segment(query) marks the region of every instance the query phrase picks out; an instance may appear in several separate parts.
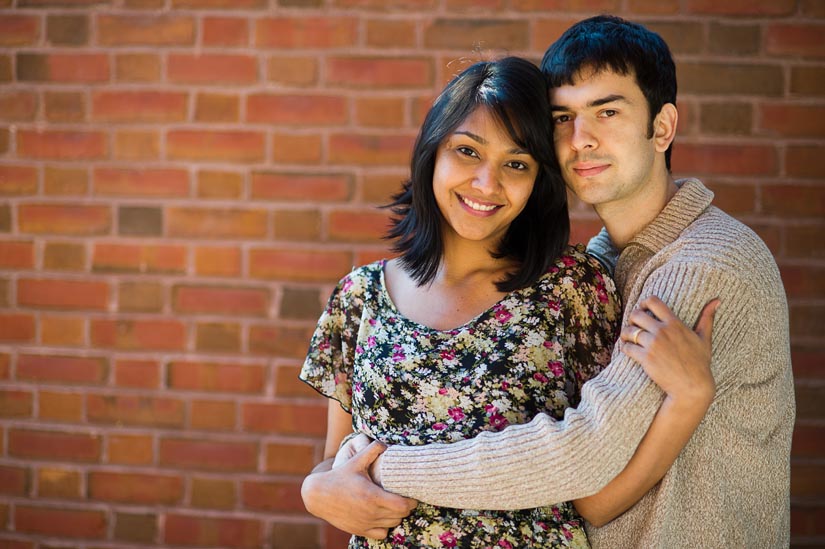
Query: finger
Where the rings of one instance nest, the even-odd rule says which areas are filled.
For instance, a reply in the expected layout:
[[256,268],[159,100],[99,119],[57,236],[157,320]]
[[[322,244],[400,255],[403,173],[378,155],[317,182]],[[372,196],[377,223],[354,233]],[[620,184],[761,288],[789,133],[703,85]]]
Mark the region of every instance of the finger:
[[368,446],[372,441],[372,439],[366,435],[362,433],[360,433],[349,442],[351,445],[355,453],[359,452]]
[[677,320],[678,318],[662,300],[656,296],[649,296],[640,302],[638,306],[640,309],[651,312],[655,317],[663,322],[668,322],[672,320]]
[[637,308],[632,311],[628,318],[628,324],[640,327],[647,331],[654,332],[655,334],[662,322],[657,318],[648,313],[645,309]]
[[710,344],[714,317],[715,319],[715,314],[721,302],[718,298],[714,298],[704,306],[694,326],[694,330],[703,342]]
[[364,537],[370,538],[378,540],[384,540],[388,535],[388,528],[369,528],[364,533]]
[[374,460],[385,451],[386,446],[380,442],[376,441],[372,441],[368,446],[357,453],[347,464],[351,465],[355,468],[366,471]]

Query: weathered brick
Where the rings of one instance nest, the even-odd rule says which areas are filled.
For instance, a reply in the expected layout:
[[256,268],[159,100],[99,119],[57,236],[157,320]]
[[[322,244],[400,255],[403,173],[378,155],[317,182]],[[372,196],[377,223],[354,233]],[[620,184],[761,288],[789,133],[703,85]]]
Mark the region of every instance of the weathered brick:
[[224,84],[250,84],[258,81],[258,69],[256,57],[250,55],[232,54],[191,54],[178,53],[169,55],[167,62],[167,76],[171,82],[179,83],[209,85]]
[[46,92],[44,95],[44,107],[46,119],[51,122],[81,122],[86,120],[86,102],[85,93],[77,92]]
[[114,145],[113,158],[120,160],[128,160],[132,161],[141,160],[150,160],[160,158],[160,137],[158,131],[148,130],[121,130],[114,133]]
[[34,243],[30,241],[0,241],[0,268],[7,269],[30,269],[34,268]]
[[692,13],[712,15],[742,15],[765,16],[791,15],[797,6],[795,0],[727,0],[723,3],[716,0],[688,0],[685,7],[687,13]]
[[802,137],[825,138],[825,106],[772,103],[762,103],[760,107],[760,128],[774,135],[779,135],[787,137]]
[[12,14],[7,12],[0,16],[0,46],[9,47],[31,45],[35,44],[40,34],[40,20],[37,16],[30,15]]
[[89,173],[87,168],[45,166],[44,171],[44,193],[47,195],[55,195],[74,196],[85,195],[88,190]]
[[283,319],[306,320],[316,320],[320,315],[323,307],[317,289],[309,289],[284,287],[281,297],[278,317]]
[[143,544],[151,544],[156,540],[158,531],[158,519],[156,515],[150,514],[143,514],[120,512],[116,512],[115,516],[114,539],[120,541]]
[[0,341],[5,342],[30,342],[34,341],[35,333],[35,319],[31,314],[19,313],[4,313],[0,312]]
[[825,307],[816,303],[792,304],[790,307],[790,333],[792,339],[799,338],[808,338],[822,340],[825,336],[825,325],[822,321],[825,316]]
[[709,27],[708,49],[713,53],[724,55],[747,55],[759,53],[761,44],[761,30],[759,26],[751,24],[736,24],[723,21],[712,21]]
[[315,450],[313,446],[308,444],[297,444],[271,443],[266,445],[266,469],[267,473],[284,474],[305,475],[309,473],[315,464]]
[[19,379],[44,383],[77,384],[100,384],[105,381],[108,369],[107,361],[104,357],[94,356],[83,357],[73,356],[21,354],[18,358],[17,375]]
[[92,93],[92,117],[94,121],[117,122],[138,122],[142,123],[159,122],[177,122],[186,120],[188,109],[188,100],[187,93],[183,92],[151,91],[135,91],[119,90],[117,91],[100,91]]
[[208,209],[202,208],[169,207],[166,212],[167,218],[167,235],[174,237],[217,238],[253,238],[260,239],[267,236],[267,212],[263,210],[246,210],[222,208]]
[[813,17],[825,18],[825,5],[819,0],[800,0],[799,5],[800,14]]
[[108,148],[105,134],[99,131],[25,130],[20,129],[17,134],[18,152],[21,157],[40,159],[84,160],[103,159],[108,155]]
[[224,479],[201,477],[193,477],[191,481],[192,490],[191,493],[191,502],[194,507],[217,509],[231,509],[235,508],[237,500],[235,483],[229,480]]
[[825,156],[825,146],[809,145],[788,145],[785,150],[785,169],[788,175],[792,177],[819,179],[825,179],[825,165],[822,161]]
[[86,261],[86,256],[85,245],[70,242],[47,242],[44,251],[43,267],[46,269],[64,271],[80,271],[85,269]]
[[246,104],[246,119],[251,122],[303,126],[321,125],[319,126],[338,125],[346,123],[348,116],[348,106],[345,98],[337,95],[312,95],[255,94],[248,96]]
[[172,288],[172,306],[176,312],[184,314],[212,314],[236,316],[266,316],[269,308],[270,295],[268,290],[263,288],[207,286],[177,285]]
[[169,375],[168,382],[169,388],[179,390],[242,393],[261,393],[264,389],[266,372],[264,365],[211,362],[173,361],[168,364]]
[[194,253],[195,271],[198,275],[204,276],[235,277],[239,276],[241,272],[241,251],[236,247],[205,246],[196,248]]
[[71,499],[80,499],[82,496],[82,489],[80,472],[76,471],[58,468],[40,468],[37,473],[38,485],[38,496],[42,498]]
[[115,362],[114,369],[114,382],[117,386],[141,388],[156,389],[160,387],[160,365],[155,360],[124,359],[120,359]]
[[628,8],[631,13],[638,14],[674,14],[680,12],[680,0],[629,0]]
[[86,321],[85,316],[47,315],[41,315],[40,320],[40,339],[42,344],[47,345],[78,347],[85,345]]
[[389,127],[394,128],[403,126],[405,117],[406,101],[402,98],[361,97],[356,99],[355,104],[355,121],[359,126],[376,127]]
[[204,18],[202,24],[202,40],[204,45],[209,46],[245,46],[249,44],[249,20],[244,18],[236,17],[216,17],[210,16]]
[[284,357],[297,359],[306,357],[307,344],[312,334],[313,329],[287,326],[269,325],[257,325],[249,328],[249,349],[251,353],[265,355]]
[[201,352],[238,353],[241,349],[241,327],[238,323],[222,322],[205,322],[199,323],[195,326],[195,340],[196,350]]
[[47,39],[52,45],[75,46],[87,45],[89,39],[89,20],[87,16],[71,14],[73,15],[48,15],[46,21],[46,33]]
[[373,242],[378,243],[386,233],[389,227],[389,211],[371,209],[369,210],[335,210],[330,213],[328,219],[328,231],[330,240],[350,242]]
[[508,51],[528,49],[529,25],[528,20],[462,19],[437,18],[423,28],[423,46],[432,49],[451,49],[466,52],[472,51],[480,45],[485,48]]
[[189,195],[189,176],[186,170],[173,168],[142,169],[122,168],[96,168],[93,172],[93,184],[94,194],[102,196],[114,196],[163,197],[185,197]]
[[702,23],[685,21],[653,21],[645,25],[651,30],[659,34],[665,41],[673,54],[695,54],[701,52],[705,43],[704,26]]
[[143,351],[154,350],[184,350],[186,339],[185,327],[181,322],[174,320],[123,320],[91,319],[90,324],[91,343],[96,348],[115,348],[125,350]]
[[124,53],[115,55],[115,77],[118,81],[135,82],[154,82],[160,79],[161,67],[160,58],[158,54],[142,53]]
[[163,211],[158,207],[130,206],[120,206],[118,209],[118,234],[126,236],[161,236],[163,229]]
[[215,93],[199,93],[196,100],[195,120],[202,122],[239,122],[240,104],[239,96],[235,95]]
[[110,76],[109,57],[103,53],[53,53],[49,54],[33,53],[17,53],[16,74],[19,81],[47,82],[92,83],[106,82]]
[[34,430],[15,428],[9,428],[8,433],[8,454],[15,457],[31,459],[44,459],[77,462],[96,462],[100,459],[101,451],[101,443],[100,436],[81,432],[65,432],[42,430]]
[[[272,533],[271,538],[273,547],[277,547],[281,544],[291,547],[300,547],[306,549],[321,549],[319,524],[283,522],[277,522],[272,525]],[[327,543],[327,547],[345,546],[348,542],[349,536],[347,533],[347,539],[338,541],[337,543]]]
[[118,310],[126,312],[162,312],[164,303],[164,290],[161,284],[156,282],[140,281],[122,281],[118,287]]
[[366,19],[366,45],[371,47],[380,48],[414,48],[417,44],[416,21],[388,19]]
[[160,428],[180,428],[184,426],[185,412],[184,402],[173,398],[124,395],[109,395],[89,394],[86,401],[88,421],[92,423],[155,427]]
[[291,86],[311,86],[317,82],[319,70],[318,66],[319,62],[317,58],[308,56],[272,56],[267,63],[267,79],[268,81]]
[[353,183],[351,175],[334,173],[318,174],[275,172],[257,172],[252,174],[251,189],[250,194],[252,199],[263,200],[292,201],[302,201],[325,202],[329,201],[336,202],[346,201],[351,197]]
[[45,234],[58,234],[80,236],[102,235],[109,232],[111,225],[111,211],[108,206],[59,204],[47,203],[49,204],[21,204],[18,208],[18,220],[20,231],[24,233]]
[[53,391],[40,390],[38,397],[38,418],[46,421],[80,423],[83,421],[83,395],[79,393],[53,392]]
[[163,540],[165,544],[176,545],[192,545],[234,548],[242,548],[254,549],[263,546],[263,531],[261,522],[255,519],[194,516],[171,513],[167,515]]
[[172,0],[172,8],[196,8],[219,9],[259,9],[264,8],[268,5],[266,0]]
[[765,51],[770,54],[782,56],[797,56],[817,58],[825,58],[825,24],[807,23],[770,23],[765,30]]
[[788,298],[792,299],[796,298],[812,300],[818,297],[825,295],[825,268],[807,265],[796,265],[780,264],[780,271],[782,279]]
[[233,131],[207,130],[172,130],[167,133],[167,156],[172,159],[217,162],[221,161],[234,162],[258,162],[263,160],[265,155],[265,139],[263,133],[237,130]]
[[358,19],[349,16],[331,17],[316,17],[303,16],[299,17],[277,17],[260,19],[256,21],[255,35],[255,46],[263,48],[272,48],[283,49],[290,48],[301,49],[310,48],[333,49],[344,49],[356,45],[358,36]]
[[110,288],[108,282],[68,280],[38,279],[19,279],[17,286],[18,303],[24,306],[40,308],[75,309],[106,311],[109,300]]
[[701,103],[700,126],[703,134],[745,135],[753,134],[753,109],[751,103],[736,103],[731,101],[720,103]]
[[320,164],[322,157],[322,137],[318,134],[296,134],[293,132],[275,132],[272,136],[272,158],[274,162],[284,164]]
[[218,431],[216,430],[227,431],[235,430],[236,425],[237,405],[234,400],[221,401],[209,400],[192,400],[190,410],[190,422],[189,427],[192,429]]
[[380,205],[385,205],[390,203],[393,195],[401,191],[402,183],[408,178],[408,174],[399,172],[395,174],[388,173],[376,174],[365,174],[360,189],[360,197],[362,201]]
[[238,172],[218,171],[204,170],[197,173],[197,193],[198,197],[208,199],[237,199],[242,197],[244,190],[244,174]]
[[103,539],[106,534],[107,523],[106,512],[101,510],[69,509],[61,509],[53,507],[38,507],[30,505],[18,505],[15,509],[15,529],[19,532],[65,538],[80,538]]
[[779,215],[797,218],[809,216],[815,218],[825,217],[825,187],[819,184],[805,185],[780,184],[776,185],[765,185],[762,189],[762,206],[765,213],[772,215]]
[[321,404],[315,405],[299,405],[268,404],[249,402],[241,405],[243,430],[254,432],[262,432],[308,436],[312,435],[323,436],[326,429],[327,406]]
[[148,465],[153,463],[153,440],[151,436],[143,435],[117,434],[110,434],[108,437],[108,462],[125,465]]
[[825,96],[825,67],[813,66],[796,66],[790,68],[791,72],[790,89],[791,94],[802,96]]
[[257,248],[249,250],[249,275],[253,278],[324,282],[336,281],[352,268],[351,255],[348,251],[274,249]]
[[2,465],[0,468],[0,494],[15,496],[22,496],[26,495],[29,489],[29,472],[27,468],[8,465]]
[[708,144],[699,145],[680,143],[677,150],[673,156],[673,171],[678,173],[730,175],[776,175],[778,168],[777,154],[773,146],[749,145]]
[[254,471],[257,465],[258,448],[256,443],[246,442],[207,440],[171,438],[163,438],[160,443],[160,464],[166,467],[178,467],[199,470],[212,470],[229,472]]
[[94,246],[92,265],[93,271],[100,272],[183,273],[186,269],[186,246],[170,244],[167,245],[135,244],[99,243]]
[[181,502],[183,495],[183,479],[177,476],[153,474],[125,473],[102,471],[91,471],[88,476],[89,494],[90,499],[122,503],[149,505],[174,505]]
[[[20,90],[14,91],[0,92],[0,120],[7,121],[33,121],[36,115],[38,106],[38,99],[36,94],[32,91]],[[0,181],[2,181],[2,175],[0,175]]]
[[414,141],[414,137],[409,135],[368,134],[361,133],[334,133],[330,136],[329,149],[329,158],[332,163],[348,165],[380,166],[384,165],[397,166],[407,165]]
[[108,46],[139,45],[166,46],[182,46],[194,44],[195,24],[193,17],[172,15],[130,15],[101,15],[97,16],[98,41],[101,45]]
[[245,508],[260,511],[275,512],[298,513],[305,511],[300,495],[300,484],[296,482],[258,482],[242,482],[241,491],[242,504]]
[[32,418],[34,409],[33,402],[33,393],[29,391],[9,389],[0,389],[0,417],[5,418]]
[[275,395],[282,397],[291,397],[316,398],[320,402],[323,397],[308,385],[298,378],[301,369],[301,365],[280,364],[276,369],[275,374]]
[[736,95],[751,95],[767,97],[777,97],[782,95],[784,91],[782,68],[777,65],[755,64],[739,64],[719,62],[681,62],[676,64],[679,77],[679,89],[680,93]]
[[330,84],[356,88],[368,88],[372,89],[381,88],[419,88],[431,86],[433,82],[433,69],[431,60],[422,57],[402,58],[389,58],[369,56],[358,57],[352,56],[340,57],[336,56],[327,59],[327,78]]

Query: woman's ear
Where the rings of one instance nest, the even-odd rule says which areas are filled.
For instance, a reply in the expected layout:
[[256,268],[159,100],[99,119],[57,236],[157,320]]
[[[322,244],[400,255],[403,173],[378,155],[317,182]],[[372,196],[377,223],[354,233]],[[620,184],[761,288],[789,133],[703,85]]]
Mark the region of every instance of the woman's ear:
[[655,142],[657,152],[665,152],[675,138],[678,119],[678,112],[675,105],[671,103],[665,103],[662,107],[655,120],[653,126],[653,138]]

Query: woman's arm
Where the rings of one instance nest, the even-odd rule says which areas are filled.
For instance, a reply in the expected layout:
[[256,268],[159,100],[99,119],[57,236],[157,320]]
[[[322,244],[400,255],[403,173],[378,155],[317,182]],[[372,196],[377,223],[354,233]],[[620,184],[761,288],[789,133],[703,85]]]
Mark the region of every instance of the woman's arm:
[[621,330],[622,352],[642,364],[648,375],[667,395],[654,420],[629,463],[621,473],[597,494],[575,500],[574,504],[581,515],[593,525],[600,526],[612,520],[635,504],[645,493],[661,480],[687,443],[704,416],[715,394],[714,380],[710,371],[712,322],[719,300],[713,300],[705,306],[692,332],[656,297],[643,300],[629,318],[629,324]]

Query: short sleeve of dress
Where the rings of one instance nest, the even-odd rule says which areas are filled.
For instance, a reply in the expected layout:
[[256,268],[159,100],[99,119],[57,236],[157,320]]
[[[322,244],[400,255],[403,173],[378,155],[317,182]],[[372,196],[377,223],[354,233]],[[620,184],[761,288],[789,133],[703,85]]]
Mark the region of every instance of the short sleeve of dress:
[[308,352],[299,377],[303,381],[325,396],[337,400],[345,411],[351,412],[352,394],[353,361],[360,317],[357,302],[352,291],[358,271],[354,271],[340,281],[332,293],[319,320],[310,342]]
[[564,302],[566,306],[565,323],[565,364],[573,372],[580,392],[582,384],[600,373],[610,362],[612,351],[618,337],[621,318],[621,300],[613,280],[602,265],[596,259],[577,248],[568,255],[562,258],[562,262],[569,271],[568,276],[576,280],[574,284],[565,285],[567,290]]

